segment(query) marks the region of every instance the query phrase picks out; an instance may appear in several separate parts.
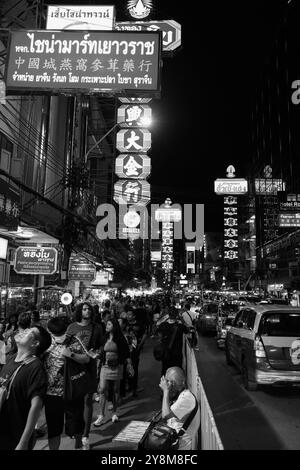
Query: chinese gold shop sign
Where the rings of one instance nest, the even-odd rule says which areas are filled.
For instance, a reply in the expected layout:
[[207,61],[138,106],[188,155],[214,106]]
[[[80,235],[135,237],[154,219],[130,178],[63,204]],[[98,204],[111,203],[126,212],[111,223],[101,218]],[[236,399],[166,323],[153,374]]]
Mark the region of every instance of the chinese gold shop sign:
[[160,87],[159,79],[161,44],[161,39],[159,31],[147,32],[107,31],[55,31],[37,30],[25,31],[11,31],[6,82],[8,88],[14,90],[43,90],[47,91],[60,90],[80,90],[110,92],[120,92],[126,90],[153,92],[158,91]]
[[48,247],[17,247],[15,255],[15,259],[14,270],[19,274],[51,275],[55,273],[57,269],[57,261],[58,253],[56,248]]

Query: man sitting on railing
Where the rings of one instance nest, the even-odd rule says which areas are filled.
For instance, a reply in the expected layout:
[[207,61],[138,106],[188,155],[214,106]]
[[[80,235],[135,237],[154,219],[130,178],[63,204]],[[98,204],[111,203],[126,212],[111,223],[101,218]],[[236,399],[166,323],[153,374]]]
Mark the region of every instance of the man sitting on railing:
[[[193,411],[196,405],[196,398],[189,390],[186,385],[186,380],[185,375],[182,369],[178,367],[171,367],[166,371],[166,375],[161,377],[161,380],[159,386],[163,392],[162,411],[162,418],[167,418],[167,424],[178,432],[187,418]],[[200,411],[198,406],[196,414],[187,428],[185,433],[180,437],[179,444],[179,450],[197,450],[197,436],[200,423]]]

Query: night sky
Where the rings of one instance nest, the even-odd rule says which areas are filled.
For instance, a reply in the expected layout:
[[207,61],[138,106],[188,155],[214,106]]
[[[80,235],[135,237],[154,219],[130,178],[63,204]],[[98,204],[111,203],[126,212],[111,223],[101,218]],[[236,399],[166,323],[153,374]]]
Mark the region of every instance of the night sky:
[[152,103],[154,123],[152,129],[152,171],[151,178],[153,202],[162,202],[167,195],[175,202],[205,203],[205,231],[222,230],[222,197],[214,195],[214,180],[218,177],[225,177],[227,165],[232,164],[236,167],[236,176],[243,177],[247,162],[250,158],[249,141],[249,123],[251,102],[259,75],[268,54],[272,48],[279,29],[285,8],[289,8],[287,1],[268,0],[218,1],[199,2],[199,10],[195,11],[196,2],[176,2],[165,0],[157,7],[154,19],[173,19],[182,25],[182,47],[170,58],[164,60],[162,75],[162,86],[161,99]]

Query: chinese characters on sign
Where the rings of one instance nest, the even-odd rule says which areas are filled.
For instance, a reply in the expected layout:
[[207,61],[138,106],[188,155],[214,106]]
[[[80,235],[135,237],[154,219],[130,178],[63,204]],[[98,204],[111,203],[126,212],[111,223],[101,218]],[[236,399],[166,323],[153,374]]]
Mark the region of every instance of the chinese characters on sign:
[[15,89],[26,88],[26,91],[40,89],[51,90],[73,89],[96,90],[120,92],[124,90],[147,91],[159,91],[160,51],[160,35],[156,32],[123,32],[109,31],[105,32],[63,31],[36,31],[14,31],[10,33],[10,49],[9,47],[6,84],[9,89]]
[[229,259],[231,260],[238,259],[238,233],[237,202],[237,196],[225,196],[224,199],[224,259]]
[[117,113],[117,121],[120,125],[120,127],[133,127],[137,126],[142,127],[146,127],[151,121],[152,114],[152,110],[149,106],[145,104],[133,103],[134,104],[123,105],[118,108]]
[[146,129],[133,128],[135,129],[121,130],[117,133],[117,140],[116,145],[117,149],[121,152],[144,152],[148,151],[151,147],[151,133]]
[[173,269],[173,222],[162,222],[162,251],[161,249],[162,255],[161,254],[162,264],[162,268],[165,273],[165,281],[170,283],[171,279],[171,273]]
[[57,269],[57,262],[58,252],[56,248],[50,247],[18,247],[16,250],[15,257],[14,270],[19,274],[29,274],[50,275],[55,273]]
[[143,154],[122,154],[116,158],[116,173],[120,178],[124,178],[145,179],[150,175],[151,165],[150,163],[151,161],[149,157]]
[[149,183],[143,180],[125,180],[121,179],[116,182],[114,188],[114,200],[119,204],[126,204],[143,205],[147,205],[150,200],[150,187]]
[[[150,185],[145,179],[150,175],[151,165],[151,159],[145,154],[151,147],[151,133],[145,128],[139,126],[146,126],[145,119],[149,123],[151,116],[151,109],[142,98],[134,97],[130,98],[120,98],[119,100],[124,103],[117,109],[117,120],[121,127],[126,127],[118,132],[116,138],[116,147],[119,152],[123,152],[116,158],[115,167],[115,172],[121,179],[116,182],[114,188],[114,200],[119,204],[142,206],[147,205],[150,200]],[[137,238],[141,235],[140,219],[137,213],[129,208],[129,212],[125,216],[123,222],[119,228],[119,237],[122,238],[125,234],[129,239]]]

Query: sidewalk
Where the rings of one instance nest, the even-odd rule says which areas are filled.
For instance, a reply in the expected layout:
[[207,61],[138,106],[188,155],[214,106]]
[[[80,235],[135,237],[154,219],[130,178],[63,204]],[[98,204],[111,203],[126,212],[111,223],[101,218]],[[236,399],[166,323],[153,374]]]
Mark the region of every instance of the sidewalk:
[[[152,353],[153,345],[153,340],[148,338],[141,354],[139,369],[138,398],[134,398],[126,397],[121,405],[118,409],[119,422],[115,423],[111,422],[112,411],[106,411],[105,420],[101,427],[95,428],[92,424],[90,435],[90,444],[92,450],[120,450],[134,448],[128,444],[119,442],[112,442],[112,440],[131,420],[149,421],[156,411],[160,410],[161,406],[159,383],[160,379],[161,363],[155,360]],[[74,450],[74,441],[63,434],[60,449],[63,450]],[[47,435],[45,437],[38,439],[36,444],[34,450],[48,450]],[[93,423],[97,416],[99,408],[99,404],[94,401]],[[40,417],[39,426],[45,423],[44,415]]]

